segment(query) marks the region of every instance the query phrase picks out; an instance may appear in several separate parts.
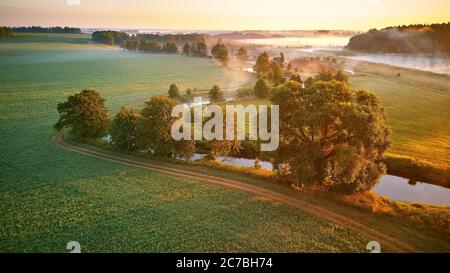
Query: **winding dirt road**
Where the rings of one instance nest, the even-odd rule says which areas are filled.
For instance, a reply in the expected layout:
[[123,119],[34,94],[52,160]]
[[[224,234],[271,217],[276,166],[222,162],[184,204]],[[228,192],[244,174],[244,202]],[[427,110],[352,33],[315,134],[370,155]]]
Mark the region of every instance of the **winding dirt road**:
[[234,180],[182,170],[149,163],[140,161],[137,159],[134,160],[75,146],[64,141],[64,135],[67,131],[66,129],[55,134],[51,139],[54,144],[63,149],[99,159],[117,163],[129,166],[153,170],[168,174],[227,187],[251,193],[281,203],[294,207],[314,216],[345,227],[366,237],[372,240],[380,242],[382,246],[387,246],[395,252],[421,252],[409,244],[400,241],[380,231],[374,229],[366,225],[355,220],[302,200],[273,191]]

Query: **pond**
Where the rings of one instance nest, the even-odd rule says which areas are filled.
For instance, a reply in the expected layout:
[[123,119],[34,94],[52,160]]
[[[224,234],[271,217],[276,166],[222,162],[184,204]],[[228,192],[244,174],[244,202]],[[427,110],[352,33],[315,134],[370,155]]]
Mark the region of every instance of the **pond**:
[[[442,206],[450,206],[450,189],[422,182],[418,182],[414,185],[408,184],[409,180],[404,178],[390,175],[385,175],[373,190],[377,194],[388,198],[392,200],[409,202],[414,203],[423,203]],[[249,159],[229,157],[219,157],[218,161],[228,164],[241,167],[254,167],[255,160]],[[270,170],[274,169],[272,163],[265,161],[261,161],[261,168]],[[191,160],[197,160],[201,159],[206,155],[200,154],[194,154]]]

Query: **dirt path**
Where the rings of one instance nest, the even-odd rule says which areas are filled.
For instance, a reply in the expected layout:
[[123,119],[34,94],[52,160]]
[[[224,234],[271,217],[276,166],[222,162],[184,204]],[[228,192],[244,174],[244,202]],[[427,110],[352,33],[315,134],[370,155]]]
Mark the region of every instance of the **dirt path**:
[[67,131],[60,131],[53,136],[51,140],[54,144],[63,149],[99,159],[122,164],[127,166],[136,167],[153,170],[168,174],[219,185],[247,192],[273,200],[299,209],[309,214],[325,220],[345,227],[353,231],[366,236],[372,240],[377,241],[397,252],[418,252],[420,251],[408,244],[400,241],[380,231],[373,229],[368,226],[357,221],[305,201],[270,190],[234,180],[213,176],[177,169],[135,160],[128,159],[83,148],[64,142],[64,135]]

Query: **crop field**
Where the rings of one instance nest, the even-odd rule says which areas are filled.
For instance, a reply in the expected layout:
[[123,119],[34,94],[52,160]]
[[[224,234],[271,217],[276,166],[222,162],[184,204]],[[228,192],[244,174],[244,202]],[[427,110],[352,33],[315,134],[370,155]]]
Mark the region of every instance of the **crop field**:
[[81,242],[82,252],[99,251],[105,252],[136,251],[156,252],[185,251],[332,251],[365,251],[365,245],[369,240],[345,229],[307,215],[298,210],[245,193],[199,182],[175,177],[152,171],[136,169],[83,156],[59,149],[51,143],[52,125],[57,119],[56,105],[68,95],[86,88],[98,88],[106,98],[112,114],[122,105],[138,107],[152,95],[165,93],[170,83],[174,81],[182,88],[195,87],[202,89],[218,84],[224,88],[254,84],[254,79],[246,74],[219,68],[212,60],[171,55],[149,55],[110,50],[89,43],[85,35],[22,35],[18,38],[0,42],[0,252],[66,252],[66,243],[75,240]]
[[354,68],[355,74],[350,77],[351,88],[369,90],[380,96],[386,109],[388,124],[393,131],[393,144],[389,152],[396,155],[407,156],[439,166],[450,167],[450,76],[389,66],[387,65],[348,61],[347,65]]

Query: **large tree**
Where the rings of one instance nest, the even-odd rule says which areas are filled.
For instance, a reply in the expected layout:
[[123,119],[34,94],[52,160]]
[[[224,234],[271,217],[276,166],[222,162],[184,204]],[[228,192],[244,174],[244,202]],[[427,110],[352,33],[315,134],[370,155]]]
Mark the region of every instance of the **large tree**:
[[110,122],[108,115],[108,110],[105,105],[105,100],[98,91],[94,90],[84,89],[79,93],[69,96],[66,102],[59,103],[57,109],[60,115],[59,119],[54,127],[57,131],[65,127],[70,127],[74,135],[79,138],[87,138],[104,136],[108,129]]
[[223,43],[219,42],[212,48],[211,52],[214,58],[219,60],[222,64],[222,65],[226,66],[228,65],[229,57],[228,49],[227,48]]
[[171,134],[171,128],[176,119],[171,116],[172,110],[176,103],[175,101],[165,96],[156,96],[151,98],[151,100],[146,102],[141,114],[143,119],[139,131],[139,146],[149,149],[156,155],[170,157],[183,157],[187,158],[191,157],[194,150],[194,142],[187,140],[175,141]]
[[365,191],[374,186],[385,171],[385,167],[382,161],[382,157],[390,143],[390,132],[385,123],[385,116],[383,107],[379,98],[372,94],[365,91],[352,91],[346,83],[333,80],[328,82],[316,81],[304,89],[297,81],[291,81],[277,88],[272,97],[272,103],[280,106],[280,147],[275,156],[275,163],[287,163],[299,183],[327,185],[335,189],[346,191]]
[[224,102],[225,100],[224,94],[220,87],[218,85],[214,85],[210,90],[209,93],[209,97],[210,103],[217,103]]
[[255,72],[259,74],[262,77],[271,77],[272,69],[270,58],[267,52],[264,52],[259,55],[255,64],[254,67]]
[[180,97],[180,94],[178,86],[174,83],[172,83],[169,88],[168,93],[169,97],[173,99],[176,99]]
[[268,97],[270,92],[270,87],[266,84],[265,80],[260,78],[256,83],[254,87],[254,91],[255,95],[259,98],[263,98],[263,99]]
[[111,126],[110,133],[113,143],[117,147],[121,149],[126,149],[130,151],[134,150],[138,147],[137,143],[137,139],[139,128],[140,123],[142,119],[141,115],[136,111],[132,109],[127,109],[122,106],[120,112],[116,114]]
[[192,50],[191,47],[187,42],[183,47],[183,54],[187,56],[190,56],[192,54]]
[[247,50],[243,47],[240,47],[238,51],[237,55],[236,55],[239,61],[239,62],[244,63],[248,61],[249,57]]

